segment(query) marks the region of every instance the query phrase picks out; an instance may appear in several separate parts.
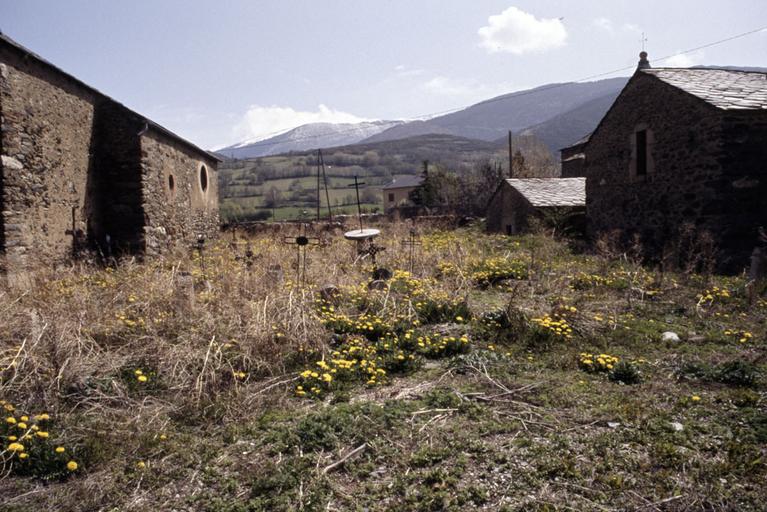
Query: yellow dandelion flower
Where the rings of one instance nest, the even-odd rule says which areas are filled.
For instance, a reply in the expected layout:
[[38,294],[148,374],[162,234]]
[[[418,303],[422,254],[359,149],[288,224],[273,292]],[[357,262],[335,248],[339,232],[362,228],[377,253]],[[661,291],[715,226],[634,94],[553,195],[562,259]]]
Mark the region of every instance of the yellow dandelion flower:
[[65,452],[65,448],[63,446],[59,446],[54,449],[55,453],[59,453],[60,454]]
[[13,442],[14,443],[10,443],[7,447],[7,450],[10,451],[19,453],[24,452],[25,448],[21,443]]
[[76,471],[78,468],[78,463],[72,460],[70,460],[67,464],[66,466],[69,471]]
[[148,380],[147,376],[143,375],[139,375],[137,378],[139,382],[140,382],[144,383],[148,381]]

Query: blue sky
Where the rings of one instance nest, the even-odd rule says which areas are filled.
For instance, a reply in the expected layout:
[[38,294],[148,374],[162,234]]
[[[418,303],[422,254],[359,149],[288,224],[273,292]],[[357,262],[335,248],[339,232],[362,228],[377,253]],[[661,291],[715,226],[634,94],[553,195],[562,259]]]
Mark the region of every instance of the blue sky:
[[[430,0],[223,0],[217,2],[193,0],[133,0],[124,2],[91,0],[0,0],[0,30],[80,79],[204,147],[218,147],[312,121],[344,122],[365,119],[401,119],[450,110],[504,93],[553,82],[569,81],[636,64],[643,30],[651,60],[767,25],[767,0],[564,1]],[[665,65],[717,64],[767,67],[767,35],[767,31],[670,59]]]

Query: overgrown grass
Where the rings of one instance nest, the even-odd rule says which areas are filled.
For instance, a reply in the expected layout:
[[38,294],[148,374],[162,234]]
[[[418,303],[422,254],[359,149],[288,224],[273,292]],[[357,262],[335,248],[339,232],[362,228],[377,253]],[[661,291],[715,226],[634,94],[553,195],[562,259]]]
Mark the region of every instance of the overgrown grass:
[[[199,254],[183,251],[146,263],[124,261],[114,268],[67,267],[40,272],[29,291],[0,291],[0,397],[3,408],[0,498],[3,510],[141,510],[155,507],[179,510],[625,510],[760,510],[765,499],[767,412],[765,401],[765,299],[749,303],[742,278],[660,273],[620,260],[570,254],[565,243],[539,234],[515,238],[484,235],[475,228],[444,230],[421,228],[421,245],[410,274],[408,252],[399,242],[407,237],[410,224],[385,224],[380,242],[388,247],[377,259],[395,274],[386,287],[367,288],[373,266],[360,260],[338,230],[315,230],[326,243],[308,249],[307,286],[296,283],[295,248],[281,242],[294,231],[221,241]],[[251,267],[243,257],[247,246],[256,254]]]

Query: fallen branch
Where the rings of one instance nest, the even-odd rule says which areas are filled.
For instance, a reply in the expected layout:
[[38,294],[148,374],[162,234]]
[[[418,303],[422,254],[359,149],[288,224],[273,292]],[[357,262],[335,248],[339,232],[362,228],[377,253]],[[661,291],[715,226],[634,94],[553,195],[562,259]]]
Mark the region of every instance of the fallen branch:
[[361,452],[368,446],[366,442],[356,448],[340,459],[332,464],[326,467],[322,471],[322,475],[326,474],[331,471],[344,464],[347,460]]

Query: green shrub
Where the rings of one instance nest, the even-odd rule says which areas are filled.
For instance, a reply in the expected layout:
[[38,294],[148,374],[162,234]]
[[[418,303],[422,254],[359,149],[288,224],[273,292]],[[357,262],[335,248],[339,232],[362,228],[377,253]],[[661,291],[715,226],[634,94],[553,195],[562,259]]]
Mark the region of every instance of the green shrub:
[[641,373],[635,365],[626,361],[619,361],[610,372],[609,377],[611,381],[631,385],[640,383],[642,379]]

